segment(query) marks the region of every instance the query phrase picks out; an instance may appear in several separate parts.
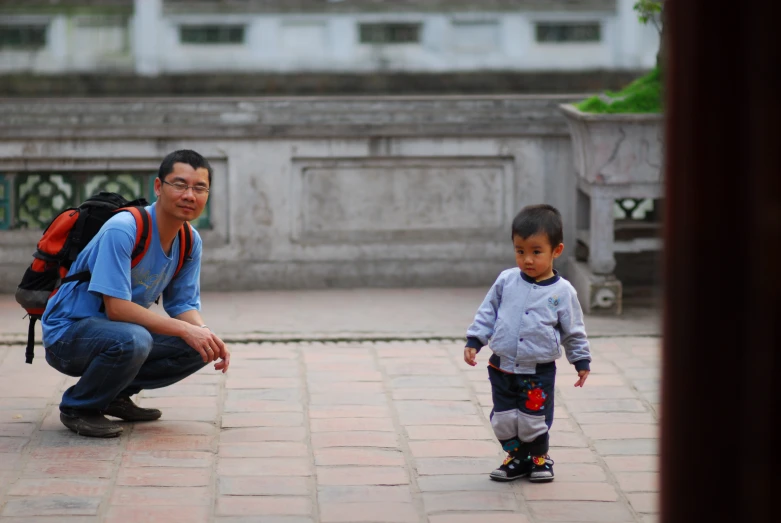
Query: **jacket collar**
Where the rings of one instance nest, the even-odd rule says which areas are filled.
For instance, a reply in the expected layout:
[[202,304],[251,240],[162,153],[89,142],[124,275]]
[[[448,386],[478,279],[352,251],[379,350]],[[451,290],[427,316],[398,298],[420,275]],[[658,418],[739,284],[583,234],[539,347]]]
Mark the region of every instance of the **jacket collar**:
[[528,276],[519,269],[522,279],[527,282],[531,284],[535,284],[539,286],[548,286],[553,284],[559,281],[560,277],[558,271],[554,269],[554,276],[545,280],[540,281],[536,281],[532,278]]

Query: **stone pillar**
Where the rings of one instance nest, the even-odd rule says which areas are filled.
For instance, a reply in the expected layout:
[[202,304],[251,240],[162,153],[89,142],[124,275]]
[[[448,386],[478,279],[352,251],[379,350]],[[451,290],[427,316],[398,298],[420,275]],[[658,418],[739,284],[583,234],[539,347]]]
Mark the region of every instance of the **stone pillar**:
[[160,73],[159,59],[160,37],[162,14],[162,0],[134,0],[133,37],[133,52],[136,73],[145,76],[156,76]]
[[616,263],[614,255],[614,224],[613,217],[614,197],[606,191],[598,187],[594,186],[592,190],[590,208],[589,247],[589,256],[588,263],[592,273],[605,275],[610,274],[614,271]]

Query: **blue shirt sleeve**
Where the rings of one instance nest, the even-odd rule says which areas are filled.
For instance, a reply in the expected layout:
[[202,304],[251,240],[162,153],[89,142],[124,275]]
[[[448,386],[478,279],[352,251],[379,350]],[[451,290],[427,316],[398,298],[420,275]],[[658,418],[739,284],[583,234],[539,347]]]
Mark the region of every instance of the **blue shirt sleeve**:
[[191,257],[186,259],[184,264],[178,275],[168,284],[163,293],[163,306],[168,316],[175,317],[190,310],[200,311],[201,307],[200,296],[200,271],[202,251],[202,240],[197,232],[193,227],[193,247]]

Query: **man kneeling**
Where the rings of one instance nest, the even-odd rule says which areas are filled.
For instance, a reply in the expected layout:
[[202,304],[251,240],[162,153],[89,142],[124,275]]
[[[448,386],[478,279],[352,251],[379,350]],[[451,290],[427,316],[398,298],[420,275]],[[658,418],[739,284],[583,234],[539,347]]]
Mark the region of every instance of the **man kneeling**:
[[[181,249],[179,231],[185,223],[196,219],[203,211],[208,199],[213,169],[201,155],[193,151],[183,150],[171,153],[163,160],[154,183],[157,201],[146,208],[151,218],[149,232],[151,239],[148,250],[131,270],[131,257],[136,241],[136,220],[130,212],[119,212],[105,223],[72,264],[69,274],[88,273],[86,281],[66,281],[49,301],[42,319],[43,336],[47,363],[62,373],[81,378],[64,392],[60,406],[60,419],[67,428],[81,435],[95,437],[116,437],[122,433],[122,425],[107,419],[107,415],[130,421],[152,421],[161,417],[160,410],[137,407],[129,397],[145,389],[161,388],[176,383],[214,361],[215,369],[227,372],[231,354],[221,339],[211,332],[200,316],[200,271],[202,248],[201,238],[193,228],[191,254],[174,278]],[[167,318],[147,310],[161,295]]]

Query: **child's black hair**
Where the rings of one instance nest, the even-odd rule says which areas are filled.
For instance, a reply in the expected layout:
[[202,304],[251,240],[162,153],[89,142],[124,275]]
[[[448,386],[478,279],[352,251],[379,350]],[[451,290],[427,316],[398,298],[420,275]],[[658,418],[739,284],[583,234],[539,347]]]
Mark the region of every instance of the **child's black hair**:
[[514,219],[512,225],[512,237],[518,236],[523,239],[525,239],[533,235],[542,233],[546,234],[553,250],[563,242],[563,226],[560,212],[553,206],[545,204],[540,204],[536,205],[531,205],[523,208]]

